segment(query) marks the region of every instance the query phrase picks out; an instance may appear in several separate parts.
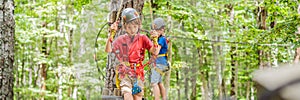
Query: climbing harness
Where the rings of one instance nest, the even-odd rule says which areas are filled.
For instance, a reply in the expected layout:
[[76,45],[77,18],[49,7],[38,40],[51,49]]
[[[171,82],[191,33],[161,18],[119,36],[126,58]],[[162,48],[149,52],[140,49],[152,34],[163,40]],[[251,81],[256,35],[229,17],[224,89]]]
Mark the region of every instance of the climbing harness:
[[[124,41],[126,41],[126,39],[121,41],[117,40],[115,43],[115,45],[117,45],[120,47],[117,47],[119,52],[118,51],[117,57],[120,61],[120,63],[116,68],[115,72],[116,72],[115,80],[116,86],[119,89],[121,89],[120,84],[122,82],[120,82],[122,78],[126,77],[126,75],[130,76],[133,78],[135,78],[135,82],[133,84],[132,93],[133,95],[140,92],[141,90],[142,89],[138,86],[138,82],[137,79],[142,79],[140,80],[144,81],[144,67],[150,64],[155,62],[155,58],[154,57],[150,57],[152,58],[144,64],[141,62],[143,62],[143,58],[139,58],[139,59],[140,60],[135,63],[131,63],[128,61],[130,61],[128,52],[130,51],[128,45],[132,45],[130,46],[136,45],[133,47],[137,46],[139,49],[143,45],[137,42],[136,42],[133,44],[128,44]],[[139,39],[140,37],[140,35],[137,35],[137,38]],[[138,40],[137,41],[141,41],[142,40]],[[141,51],[144,52],[146,51]],[[116,51],[115,53],[117,53]],[[119,44],[120,43],[122,44]]]

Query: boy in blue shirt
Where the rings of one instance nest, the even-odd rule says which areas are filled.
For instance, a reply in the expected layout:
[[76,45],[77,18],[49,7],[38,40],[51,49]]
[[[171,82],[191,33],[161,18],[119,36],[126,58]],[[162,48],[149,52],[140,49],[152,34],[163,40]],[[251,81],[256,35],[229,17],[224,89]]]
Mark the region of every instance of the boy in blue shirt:
[[162,76],[166,70],[168,70],[167,52],[168,48],[167,41],[164,35],[165,27],[165,23],[163,19],[161,18],[156,18],[153,22],[151,26],[152,29],[151,34],[158,34],[158,46],[156,52],[153,54],[157,55],[156,63],[156,67],[155,65],[154,68],[151,69],[151,84],[153,88],[153,92],[155,99],[155,100],[159,100],[161,95],[163,100],[165,100],[167,99],[166,95],[166,91],[164,86],[162,82]]

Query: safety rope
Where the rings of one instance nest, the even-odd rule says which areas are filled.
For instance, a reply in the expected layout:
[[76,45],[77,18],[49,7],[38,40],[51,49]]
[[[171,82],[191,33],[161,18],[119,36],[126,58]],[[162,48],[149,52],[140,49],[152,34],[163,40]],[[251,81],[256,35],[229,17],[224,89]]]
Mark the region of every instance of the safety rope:
[[[109,24],[107,23],[105,23],[100,29],[98,32],[98,33],[95,40],[94,49],[94,61],[95,59],[97,69],[101,76],[104,77],[104,75],[105,74],[101,73],[101,71],[98,65],[97,53],[97,49],[98,45],[97,42],[100,34],[105,26]],[[99,79],[101,80],[100,77]]]

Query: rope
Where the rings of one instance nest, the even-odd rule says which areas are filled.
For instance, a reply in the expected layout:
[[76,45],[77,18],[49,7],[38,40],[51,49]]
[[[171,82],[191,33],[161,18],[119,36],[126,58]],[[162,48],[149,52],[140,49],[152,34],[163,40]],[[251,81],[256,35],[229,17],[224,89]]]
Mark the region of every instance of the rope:
[[[94,61],[95,59],[97,69],[101,76],[104,76],[103,72],[102,74],[101,71],[98,65],[97,52],[97,46],[98,48],[97,41],[98,39],[100,34],[105,26],[109,24],[107,23],[105,23],[100,29],[96,37],[94,47]],[[101,80],[100,77],[99,79]]]
[[[170,36],[166,36],[166,38],[171,38],[176,39],[176,38],[180,39],[191,40],[197,40],[203,42],[218,43],[234,44],[241,44],[248,45],[246,44],[251,45],[266,46],[277,46],[282,47],[295,46],[292,44],[285,44],[269,43],[261,43],[263,44],[257,43],[243,42],[227,41],[223,41],[209,40],[205,39],[207,40],[204,39],[192,38],[178,36],[174,36],[168,35]],[[148,34],[146,35],[150,35],[150,32],[147,30],[142,29],[142,30],[140,31],[145,32]]]
[[251,45],[266,46],[280,46],[284,47],[289,46],[294,46],[291,44],[284,44],[270,43],[261,43],[263,44],[257,43],[243,42],[228,41],[222,41],[208,40],[194,38],[190,38],[177,36],[167,36],[167,38],[171,38],[176,39],[176,38],[180,39],[191,40],[196,40],[204,42],[216,43],[220,43],[233,44],[242,44],[247,45],[245,44]]
[[123,7],[123,0],[121,0],[121,3],[119,9],[117,13],[117,16],[115,20],[116,22],[120,16],[121,11]]

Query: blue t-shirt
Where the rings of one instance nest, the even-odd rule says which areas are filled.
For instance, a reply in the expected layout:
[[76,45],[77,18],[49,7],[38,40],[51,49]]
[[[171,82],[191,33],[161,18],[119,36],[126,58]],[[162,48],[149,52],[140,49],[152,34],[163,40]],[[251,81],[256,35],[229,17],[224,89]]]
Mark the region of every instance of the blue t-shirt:
[[167,53],[168,47],[167,42],[165,36],[160,36],[158,39],[158,43],[161,47],[159,54],[163,54]]
[[[158,43],[161,47],[159,54],[163,54],[167,53],[168,47],[166,39],[164,36],[160,36],[158,39]],[[156,59],[156,63],[159,64],[167,65],[167,57],[165,56],[163,57],[159,57]]]

